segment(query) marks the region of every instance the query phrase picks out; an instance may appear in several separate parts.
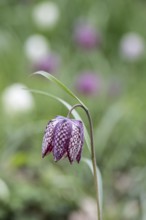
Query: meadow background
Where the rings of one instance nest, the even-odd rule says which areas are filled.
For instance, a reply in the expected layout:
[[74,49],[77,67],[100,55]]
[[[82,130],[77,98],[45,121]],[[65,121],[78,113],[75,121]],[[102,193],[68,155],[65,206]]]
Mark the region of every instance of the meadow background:
[[[58,115],[67,116],[67,109],[57,101],[45,96],[32,93],[20,88],[36,89],[51,93],[65,100],[72,105],[77,103],[56,86],[40,76],[29,77],[36,70],[44,70],[49,72],[60,80],[72,90],[89,107],[93,119],[96,150],[97,163],[102,175],[103,185],[103,220],[135,220],[146,220],[146,105],[146,2],[142,0],[76,0],[72,1],[64,0],[53,1],[15,0],[0,0],[0,104],[0,216],[0,220],[54,220],[87,220],[96,220],[95,193],[92,175],[88,167],[83,163],[70,165],[66,159],[55,164],[51,155],[41,160],[41,146],[44,129],[48,121]],[[83,156],[90,157],[87,147],[84,144]],[[89,125],[82,110],[78,110],[87,126]]]

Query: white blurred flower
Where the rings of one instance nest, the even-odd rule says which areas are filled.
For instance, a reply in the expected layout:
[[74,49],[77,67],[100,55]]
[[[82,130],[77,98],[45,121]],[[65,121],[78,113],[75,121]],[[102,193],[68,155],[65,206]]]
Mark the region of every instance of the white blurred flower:
[[17,83],[10,86],[5,89],[2,95],[2,100],[3,108],[6,114],[10,115],[11,116],[21,113],[27,112],[31,110],[34,106],[34,101],[32,96],[30,92],[26,90],[26,86],[25,86],[22,84]]
[[25,52],[28,59],[30,59],[30,61],[35,62],[36,62],[41,59],[45,56],[50,52],[50,49],[49,44],[47,40],[44,36],[40,35],[33,35],[29,37],[26,41],[24,47]]
[[0,200],[7,200],[9,197],[9,191],[8,187],[5,182],[1,179],[0,180]]
[[120,53],[123,58],[132,61],[139,59],[143,54],[145,49],[145,44],[143,39],[139,34],[135,33],[129,33],[125,34],[122,38],[120,42]]
[[45,2],[41,3],[35,6],[32,13],[32,16],[35,23],[39,28],[44,29],[51,28],[55,26],[59,19],[59,9],[57,5],[53,2]]

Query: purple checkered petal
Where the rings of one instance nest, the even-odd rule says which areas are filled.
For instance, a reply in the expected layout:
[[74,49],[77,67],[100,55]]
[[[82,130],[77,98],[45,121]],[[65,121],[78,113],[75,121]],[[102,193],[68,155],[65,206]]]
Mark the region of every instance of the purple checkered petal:
[[55,119],[50,121],[47,126],[45,130],[45,133],[43,138],[42,149],[42,158],[51,152],[53,152],[54,160],[57,161],[61,159],[62,158],[68,157],[68,158],[71,164],[75,159],[78,163],[80,162],[84,136],[83,125],[81,121],[73,119],[66,118],[61,116],[57,116]]
[[53,147],[52,143],[54,130],[55,127],[58,122],[55,118],[54,120],[49,121],[45,130],[45,131],[42,144],[42,157],[44,157],[52,151]]
[[80,120],[80,140],[79,147],[80,149],[76,158],[77,162],[79,163],[80,162],[82,150],[84,142],[84,130],[82,122]]
[[71,163],[76,160],[79,162],[80,160],[82,150],[83,140],[83,126],[81,121],[73,120],[72,121],[72,130],[71,137],[68,149],[68,156],[70,163]]
[[54,160],[57,161],[61,159],[65,154],[67,151],[71,135],[71,123],[70,119],[62,119],[57,125],[54,132],[53,141],[53,146],[54,146],[53,150]]

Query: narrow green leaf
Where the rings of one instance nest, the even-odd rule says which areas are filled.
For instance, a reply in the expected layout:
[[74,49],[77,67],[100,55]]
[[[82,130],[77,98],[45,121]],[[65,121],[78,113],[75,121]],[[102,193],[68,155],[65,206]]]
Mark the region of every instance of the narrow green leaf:
[[[99,195],[99,201],[100,205],[99,203],[101,212],[102,214],[102,210],[103,198],[103,193],[102,182],[102,178],[101,173],[98,167],[99,166],[96,166],[97,172],[97,173],[98,188],[100,189],[98,189]],[[93,168],[92,161],[90,159],[86,158],[82,158],[81,162],[82,161],[85,162],[88,166],[90,169],[93,175]]]
[[46,72],[42,71],[37,71],[39,72],[35,72],[34,75],[36,74],[44,76],[46,78],[51,81],[55,83],[68,94],[75,99],[86,108],[87,108],[81,100],[69,89],[60,81],[52,75]]
[[[27,90],[34,93],[35,93],[44,95],[49,96],[49,97],[54,99],[60,102],[69,110],[70,110],[72,106],[68,103],[62,99],[49,93],[43,91],[31,89]],[[90,140],[88,132],[85,125],[84,126],[85,140],[88,148],[90,152]],[[74,117],[74,118],[82,121],[82,119],[79,114],[78,114],[76,110],[74,110],[73,109],[72,114]]]
[[122,118],[124,116],[125,110],[119,103],[115,103],[117,104],[112,105],[108,110],[102,119],[95,131],[95,144],[96,142],[99,147],[98,150],[98,155],[102,156],[102,154],[107,145],[109,139],[112,133],[114,128],[115,128],[117,124]]

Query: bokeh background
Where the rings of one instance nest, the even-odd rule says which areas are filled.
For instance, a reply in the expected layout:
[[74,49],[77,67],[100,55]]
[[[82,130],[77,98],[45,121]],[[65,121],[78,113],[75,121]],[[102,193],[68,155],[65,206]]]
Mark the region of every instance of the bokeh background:
[[[66,159],[54,164],[52,155],[41,160],[41,146],[44,129],[48,121],[58,115],[67,116],[67,109],[58,102],[48,97],[37,94],[33,94],[26,89],[37,89],[54,94],[72,104],[77,103],[56,86],[40,76],[29,77],[34,71],[41,70],[49,72],[59,79],[73,91],[87,105],[91,112],[94,125],[94,134],[96,149],[97,162],[102,174],[104,195],[103,204],[103,216],[105,220],[135,220],[146,220],[146,105],[146,2],[142,0],[89,0],[76,0],[72,1],[64,0],[44,1],[18,0],[0,0],[0,95],[1,101],[0,116],[0,220],[7,220],[55,220],[84,220],[92,220],[96,219],[95,191],[91,172],[84,163],[70,165]],[[84,145],[83,156],[90,158],[86,145]],[[87,126],[88,128],[88,123],[82,110],[78,110]]]

